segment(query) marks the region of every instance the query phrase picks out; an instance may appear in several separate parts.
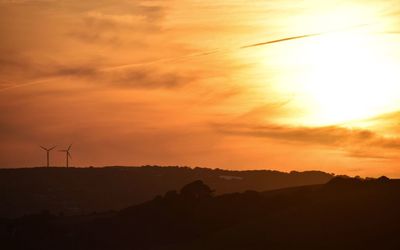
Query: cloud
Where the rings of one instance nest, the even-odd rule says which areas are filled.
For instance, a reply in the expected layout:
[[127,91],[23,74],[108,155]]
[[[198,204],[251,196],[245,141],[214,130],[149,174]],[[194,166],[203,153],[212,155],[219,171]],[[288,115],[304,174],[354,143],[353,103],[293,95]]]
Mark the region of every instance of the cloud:
[[400,116],[400,111],[394,111],[396,112],[391,112],[383,114],[373,117],[368,120],[372,121],[394,121],[399,122]]
[[[395,159],[397,158],[399,158],[394,155],[390,155],[390,156],[384,154],[371,151],[366,151],[368,150],[362,151],[353,150],[347,152],[347,156],[354,158],[360,158],[378,160],[382,160],[382,161]],[[357,169],[360,170],[362,169]],[[353,170],[356,171],[358,170]]]
[[87,42],[92,43],[94,42],[107,44],[113,46],[129,45],[144,46],[146,43],[144,38],[156,34],[161,31],[162,21],[165,15],[165,7],[159,4],[149,6],[144,4],[147,1],[139,1],[135,2],[125,3],[119,6],[118,10],[111,7],[107,9],[91,9],[79,16],[79,24],[70,31],[69,35],[85,43]]
[[147,67],[122,69],[109,71],[100,69],[98,67],[83,65],[85,66],[69,67],[61,67],[53,71],[50,75],[60,77],[72,77],[85,80],[86,82],[94,84],[98,86],[108,86],[116,88],[129,88],[152,89],[162,88],[169,89],[177,88],[193,82],[195,80],[195,76],[178,72],[161,70],[155,67]]
[[160,73],[145,69],[138,70],[136,69],[122,72],[112,73],[108,81],[112,84],[118,86],[130,88],[142,88],[146,89],[161,88],[168,88],[168,89],[180,87],[187,84],[192,82],[195,78],[192,76],[187,76],[174,72]]
[[[90,61],[84,64],[61,64],[54,62],[41,63],[25,60],[0,60],[1,69],[0,72],[9,73],[8,78],[3,78],[4,89],[15,87],[35,84],[39,84],[51,79],[55,80],[65,78],[74,78],[82,81],[88,84],[100,87],[127,88],[152,89],[164,88],[165,89],[172,89],[181,87],[193,82],[198,78],[198,74],[194,72],[184,72],[161,69],[155,65],[150,65],[139,67],[132,67],[111,69],[104,67],[98,63]],[[29,76],[30,81],[24,82],[23,80]]]
[[389,158],[388,155],[394,156],[391,151],[400,151],[400,137],[386,137],[367,129],[358,129],[335,126],[314,127],[277,125],[276,124],[262,125],[254,125],[242,123],[235,124],[213,124],[213,127],[220,133],[230,135],[255,137],[272,139],[282,141],[286,143],[293,143],[316,146],[326,146],[346,151],[348,155],[353,157],[382,158]]
[[[141,62],[157,60],[161,57],[174,57],[182,48],[182,44],[178,49],[173,42],[165,43],[165,36],[159,32],[168,7],[166,1],[149,1],[145,0],[116,2],[112,0],[86,1],[82,2],[62,0],[58,1],[44,0],[34,0],[32,1],[1,1],[5,8],[1,10],[3,23],[12,23],[18,21],[19,29],[9,25],[5,28],[4,33],[14,32],[11,38],[3,40],[0,50],[0,72],[2,76],[0,83],[2,89],[10,89],[17,87],[35,85],[53,78],[58,81],[62,78],[74,78],[93,85],[120,88],[129,88],[152,89],[163,88],[170,89],[184,86],[198,76],[191,76],[182,69],[163,69],[169,66],[158,64],[153,66]],[[138,62],[139,66],[114,69],[110,69],[109,65],[120,65],[128,62]]]
[[379,131],[388,135],[393,135],[395,136],[400,135],[400,114],[399,110],[394,112],[385,113],[362,121],[360,121],[369,124],[373,125],[374,130]]

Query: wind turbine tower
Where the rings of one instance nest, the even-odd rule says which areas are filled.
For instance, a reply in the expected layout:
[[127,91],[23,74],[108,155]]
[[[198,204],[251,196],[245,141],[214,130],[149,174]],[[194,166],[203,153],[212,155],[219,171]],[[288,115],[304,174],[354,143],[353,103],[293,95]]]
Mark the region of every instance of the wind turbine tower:
[[46,151],[47,159],[47,167],[50,167],[50,151],[51,151],[55,148],[57,147],[55,146],[51,148],[46,148],[42,146],[40,146],[42,149]]
[[58,150],[61,152],[65,152],[66,154],[66,166],[68,169],[69,165],[69,161],[70,157],[72,159],[70,152],[70,150],[72,146],[72,143],[67,149],[63,150]]

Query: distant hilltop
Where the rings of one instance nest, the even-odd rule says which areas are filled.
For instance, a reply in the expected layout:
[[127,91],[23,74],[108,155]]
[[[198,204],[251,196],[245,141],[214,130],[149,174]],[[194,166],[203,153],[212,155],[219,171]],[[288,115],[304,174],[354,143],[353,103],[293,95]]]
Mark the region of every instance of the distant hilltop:
[[196,180],[202,180],[217,190],[217,194],[240,192],[248,190],[265,191],[290,187],[320,184],[326,183],[335,176],[319,171],[292,172],[288,173],[270,170],[253,170],[239,171],[216,169],[169,166],[165,167],[157,166],[127,167],[111,166],[99,168],[34,168],[0,169],[0,217],[16,217],[45,210],[55,213],[72,214],[80,214],[113,210],[117,210],[153,199],[154,197],[167,191],[176,189]]

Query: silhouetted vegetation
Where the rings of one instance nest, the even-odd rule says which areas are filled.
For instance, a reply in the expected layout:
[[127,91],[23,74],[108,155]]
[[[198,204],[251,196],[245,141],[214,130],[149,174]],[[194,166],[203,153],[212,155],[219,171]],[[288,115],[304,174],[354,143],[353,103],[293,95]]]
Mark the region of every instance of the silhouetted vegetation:
[[45,209],[55,214],[62,213],[67,215],[116,210],[147,201],[169,190],[175,190],[190,182],[201,179],[217,190],[217,194],[237,192],[242,192],[249,189],[258,191],[262,191],[293,186],[317,184],[325,183],[331,179],[332,175],[317,171],[284,173],[276,171],[231,171],[216,169],[197,168],[193,169],[186,167],[168,167],[147,166],[143,167],[117,167],[95,168],[42,168],[20,169],[0,169],[0,217],[17,217],[25,214],[36,213]]
[[0,236],[7,249],[114,249],[118,250],[127,249],[195,249],[227,249],[231,250],[242,249],[398,249],[400,242],[398,235],[400,218],[400,180],[391,180],[384,177],[377,179],[368,179],[337,177],[325,184],[282,189],[265,192],[247,191],[238,193],[215,195],[212,189],[201,181],[196,181],[184,186],[180,191],[168,191],[162,196],[157,196],[153,200],[115,212],[93,214],[82,216],[70,216],[54,215],[45,211],[38,214],[0,221]]

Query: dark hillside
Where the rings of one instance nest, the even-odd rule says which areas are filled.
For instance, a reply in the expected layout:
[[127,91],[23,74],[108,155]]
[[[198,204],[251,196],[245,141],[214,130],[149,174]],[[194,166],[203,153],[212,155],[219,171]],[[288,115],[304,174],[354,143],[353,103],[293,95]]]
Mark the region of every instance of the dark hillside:
[[135,206],[129,207],[118,212],[80,216],[56,216],[45,213],[23,217],[18,219],[3,221],[2,238],[8,249],[122,249],[152,249],[156,250],[211,249],[248,250],[259,249],[398,249],[400,242],[398,235],[400,227],[400,181],[382,178],[375,180],[363,180],[337,177],[326,184],[284,189],[264,193],[249,191],[215,196],[213,190],[201,181],[190,183],[179,191],[171,191],[148,202]]
[[177,189],[194,180],[201,179],[217,190],[218,194],[237,192],[248,190],[262,191],[286,187],[326,183],[333,177],[329,174],[317,171],[284,173],[276,171],[232,171],[215,169],[178,167],[167,167],[147,166],[145,167],[116,167],[94,168],[41,168],[19,169],[0,169],[0,217],[15,217],[44,210],[48,210],[56,214],[61,212],[65,214],[78,214],[122,209],[122,208],[149,200],[169,190]]

